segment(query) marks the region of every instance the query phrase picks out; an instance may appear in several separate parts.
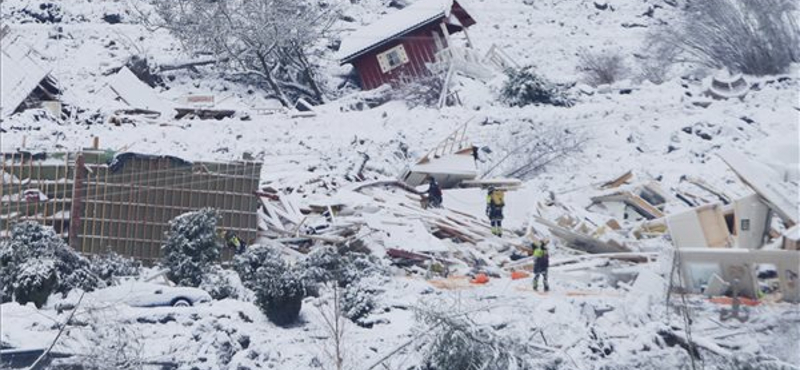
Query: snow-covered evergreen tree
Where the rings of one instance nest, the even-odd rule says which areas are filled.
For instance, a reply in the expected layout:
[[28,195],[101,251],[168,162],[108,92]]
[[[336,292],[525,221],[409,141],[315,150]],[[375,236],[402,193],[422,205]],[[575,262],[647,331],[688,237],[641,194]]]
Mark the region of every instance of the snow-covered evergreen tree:
[[224,269],[219,265],[213,265],[204,275],[201,283],[199,287],[209,293],[213,299],[217,300],[228,299],[242,299],[244,296],[244,289],[240,287],[242,285],[236,272]]
[[10,238],[0,241],[0,283],[2,283],[3,300],[7,301],[13,299],[22,304],[33,301],[39,308],[45,303],[49,295],[55,293],[65,293],[74,288],[91,290],[101,283],[90,267],[89,261],[70,248],[55,232],[52,228],[43,226],[35,222],[21,222],[12,227]]
[[543,104],[559,106],[572,106],[573,102],[562,88],[536,73],[534,66],[527,66],[519,69],[510,69],[506,71],[508,78],[502,89],[502,100],[507,104],[511,106],[524,106],[532,104]]
[[235,259],[235,269],[239,273],[244,285],[256,293],[256,303],[272,322],[278,325],[288,325],[296,321],[302,306],[302,300],[306,294],[304,279],[302,275],[295,266],[290,265],[281,255],[279,250],[272,246],[251,246],[246,252]]
[[377,292],[373,285],[365,281],[368,278],[383,274],[383,269],[378,260],[369,255],[351,252],[343,255],[333,246],[321,246],[312,251],[301,264],[304,279],[308,288],[312,290],[317,290],[319,285],[326,285],[333,289],[341,289],[342,293],[337,295],[341,309],[342,314],[349,319],[361,325],[361,320],[372,311],[376,304],[374,299]]
[[365,277],[382,273],[383,269],[379,261],[371,256],[360,253],[351,252],[344,254],[340,254],[338,250],[332,246],[322,246],[315,249],[303,260],[301,264],[304,277],[309,284],[324,283],[333,281],[337,282],[339,286],[344,287]]
[[115,279],[119,277],[138,277],[141,272],[142,266],[141,262],[129,257],[122,256],[115,252],[109,251],[108,253],[100,255],[93,255],[90,260],[92,272],[98,277],[104,281],[106,285],[111,285],[115,284]]
[[220,258],[222,244],[215,232],[219,217],[217,210],[207,208],[202,210],[183,214],[170,221],[170,228],[166,235],[166,240],[163,249],[162,265],[169,270],[167,277],[180,286],[198,287],[201,283],[204,275],[215,261]]

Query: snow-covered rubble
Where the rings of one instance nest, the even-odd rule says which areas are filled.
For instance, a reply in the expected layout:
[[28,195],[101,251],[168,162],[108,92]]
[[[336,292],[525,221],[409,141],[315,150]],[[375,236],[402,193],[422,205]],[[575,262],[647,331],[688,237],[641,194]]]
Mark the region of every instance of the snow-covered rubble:
[[[672,247],[664,228],[639,219],[621,219],[617,208],[591,209],[592,198],[653,183],[669,195],[691,193],[699,204],[719,201],[717,189],[733,200],[753,193],[717,155],[730,149],[769,164],[789,180],[798,181],[797,76],[746,77],[752,90],[740,100],[703,100],[704,84],[696,73],[673,73],[659,86],[636,78],[598,89],[579,84],[570,90],[578,102],[573,107],[531,106],[510,109],[497,101],[501,77],[487,83],[461,77],[454,80],[464,105],[439,110],[392,101],[368,110],[360,103],[373,93],[353,94],[315,108],[315,116],[297,117],[267,108],[272,102],[254,87],[226,80],[209,67],[163,73],[164,83],[147,93],[168,105],[192,95],[210,94],[236,108],[237,115],[219,120],[139,118],[115,126],[100,118],[124,106],[107,92],[110,71],[123,65],[131,56],[146,56],[151,64],[168,64],[187,59],[178,41],[162,29],[150,30],[138,23],[138,12],[148,8],[142,1],[48,1],[43,8],[23,0],[3,1],[2,19],[21,40],[35,48],[64,89],[62,100],[75,113],[67,120],[38,111],[25,111],[0,122],[0,152],[81,150],[99,136],[101,148],[178,156],[193,160],[238,160],[246,157],[264,162],[260,185],[276,199],[261,198],[265,207],[261,228],[267,238],[281,240],[296,257],[321,243],[357,245],[382,258],[391,250],[404,250],[416,259],[375,282],[378,305],[367,318],[372,328],[346,323],[344,369],[362,369],[391,353],[383,368],[405,369],[419,364],[429,339],[416,314],[433,307],[465,315],[477,326],[531,350],[530,363],[556,369],[689,368],[692,341],[705,368],[797,368],[800,319],[796,305],[766,299],[747,309],[749,321],[720,321],[720,310],[731,307],[694,295],[675,295],[667,302]],[[286,328],[274,326],[250,299],[214,301],[192,307],[146,308],[90,303],[81,304],[55,350],[88,359],[109,355],[124,338],[126,355],[152,365],[174,365],[180,369],[336,368],[329,351],[332,341],[324,315],[332,297],[327,292],[306,299],[299,324]],[[647,28],[673,20],[679,2],[648,0],[574,1],[462,0],[479,23],[468,31],[480,51],[498,44],[520,65],[534,64],[542,74],[558,82],[573,83],[581,78],[576,68],[581,50],[619,49],[629,56],[644,50]],[[443,209],[423,209],[419,193],[386,185],[466,122],[469,139],[480,148],[477,173],[501,174],[519,164],[512,160],[499,163],[525,133],[556,130],[587,138],[580,151],[548,165],[506,195],[504,227],[514,234],[501,239],[491,235],[484,212],[487,192],[481,188],[445,189]],[[52,342],[71,311],[4,303],[0,308],[0,344],[20,348],[44,348]],[[530,279],[511,280],[510,270],[531,261],[512,262],[533,239],[551,242],[550,293],[532,292]],[[343,35],[394,10],[385,0],[341,2]],[[600,242],[623,246],[628,255],[598,258],[584,254],[564,239],[564,230]],[[335,86],[348,71],[331,58],[319,70]],[[669,215],[692,207],[672,196],[659,211]],[[627,185],[607,190],[599,186],[629,171],[634,175]],[[468,275],[480,272],[491,274],[487,284],[471,284]],[[780,232],[783,226],[777,219],[770,225]],[[358,188],[373,181],[385,185]],[[446,264],[446,274],[433,267]]]

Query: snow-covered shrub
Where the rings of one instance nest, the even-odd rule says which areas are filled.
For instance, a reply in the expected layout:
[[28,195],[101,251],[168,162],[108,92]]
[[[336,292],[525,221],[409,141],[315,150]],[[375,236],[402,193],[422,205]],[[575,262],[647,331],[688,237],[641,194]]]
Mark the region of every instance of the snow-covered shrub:
[[284,259],[276,248],[271,246],[251,246],[246,252],[235,258],[235,269],[239,274],[245,286],[254,291],[256,296],[256,303],[273,323],[284,326],[294,323],[297,319],[302,306],[302,301],[306,293],[303,276],[296,267],[292,266]]
[[301,269],[303,273],[304,280],[310,285],[322,284],[333,281],[340,283],[344,283],[343,275],[346,262],[344,258],[337,251],[334,247],[328,246],[320,246],[311,251],[301,263]]
[[423,363],[421,368],[427,370],[450,370],[475,369],[496,370],[545,368],[538,364],[533,364],[526,354],[524,346],[515,345],[513,341],[504,339],[496,334],[495,330],[490,327],[482,327],[469,320],[466,314],[459,314],[450,310],[446,310],[441,307],[433,307],[417,311],[416,316],[417,322],[423,325],[424,329],[430,333],[431,342],[426,345],[423,354]]
[[624,57],[618,52],[611,51],[591,52],[584,50],[579,55],[579,64],[577,68],[584,76],[585,82],[592,86],[596,86],[606,84],[611,84],[617,81],[624,79],[628,72],[628,69],[625,63]]
[[800,61],[800,32],[795,13],[798,5],[795,1],[775,0],[704,0],[690,2],[682,15],[677,28],[673,25],[663,27],[652,34],[651,40],[668,54],[676,54],[676,61],[690,61],[716,68],[724,67],[732,71],[756,75],[766,75],[786,73],[791,63]]
[[113,285],[118,277],[137,277],[141,274],[142,266],[141,262],[129,257],[123,256],[113,251],[110,251],[105,254],[99,255],[93,255],[90,260],[92,272],[99,278],[104,281],[106,285]]
[[33,301],[39,308],[45,303],[48,296],[53,293],[65,293],[74,288],[80,288],[89,291],[93,290],[100,282],[96,275],[92,273],[89,261],[70,248],[55,232],[52,228],[43,226],[35,222],[20,222],[12,228],[10,238],[0,241],[0,282],[2,286],[3,301],[13,299],[22,304]]
[[215,231],[219,216],[214,209],[207,208],[202,210],[183,214],[170,221],[170,229],[166,233],[166,241],[163,247],[162,265],[169,270],[167,274],[168,278],[180,286],[198,287],[202,281],[204,275],[208,270],[220,257],[222,245]]
[[349,252],[342,254],[334,247],[330,246],[321,246],[313,250],[301,263],[301,268],[304,278],[309,285],[336,282],[340,287],[344,287],[365,277],[383,273],[384,269],[380,262],[372,256],[361,253]]
[[573,102],[564,89],[536,73],[534,66],[528,66],[518,69],[508,69],[506,72],[508,78],[503,87],[501,93],[501,97],[502,101],[511,106],[524,106],[532,104],[544,104],[558,106],[572,106]]
[[248,247],[245,253],[234,256],[233,267],[238,274],[244,286],[249,289],[255,291],[257,288],[257,272],[267,261],[278,260],[283,260],[279,250],[275,246],[253,245]]
[[655,58],[642,61],[639,65],[639,75],[638,77],[640,81],[649,81],[654,84],[661,84],[667,80],[670,67],[669,61],[665,59]]
[[23,305],[33,301],[37,308],[41,308],[47,300],[50,294],[55,291],[58,281],[56,272],[55,261],[50,257],[45,259],[31,259],[20,265],[14,284],[13,295],[16,301]]
[[376,307],[376,296],[378,293],[377,285],[372,285],[369,283],[370,279],[363,279],[354,282],[343,288],[341,296],[341,307],[342,315],[362,327],[369,326],[365,319]]
[[354,252],[347,252],[343,255],[333,246],[321,246],[312,251],[300,265],[307,288],[314,291],[326,285],[333,289],[338,289],[341,293],[335,296],[340,300],[341,312],[347,318],[360,325],[364,324],[362,320],[374,309],[378,283],[371,285],[365,281],[369,278],[380,275],[384,273],[384,267],[372,256]]
[[221,266],[215,265],[210,268],[208,272],[204,275],[201,283],[199,287],[209,293],[213,299],[217,300],[228,299],[241,299],[244,295],[240,288],[241,282],[238,275],[233,271],[223,269]]

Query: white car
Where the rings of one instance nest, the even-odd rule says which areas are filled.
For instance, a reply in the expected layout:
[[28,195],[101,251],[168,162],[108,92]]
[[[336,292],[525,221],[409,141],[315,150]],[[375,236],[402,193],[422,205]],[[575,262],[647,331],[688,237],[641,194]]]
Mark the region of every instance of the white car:
[[109,303],[124,303],[133,307],[154,307],[161,306],[188,307],[201,303],[210,302],[212,298],[208,293],[201,289],[188,287],[173,287],[146,282],[134,281],[129,282],[124,282],[119,285],[95,291],[90,294],[97,300]]

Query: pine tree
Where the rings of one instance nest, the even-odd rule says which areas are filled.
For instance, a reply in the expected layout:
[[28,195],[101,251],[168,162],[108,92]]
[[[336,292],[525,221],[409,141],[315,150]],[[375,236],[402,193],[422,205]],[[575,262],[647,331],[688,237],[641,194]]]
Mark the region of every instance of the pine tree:
[[166,241],[162,248],[163,254],[161,264],[170,271],[166,274],[170,280],[181,286],[199,287],[209,268],[220,258],[222,244],[215,232],[219,217],[216,210],[208,208],[202,210],[183,214],[170,221],[170,229],[166,234]]

